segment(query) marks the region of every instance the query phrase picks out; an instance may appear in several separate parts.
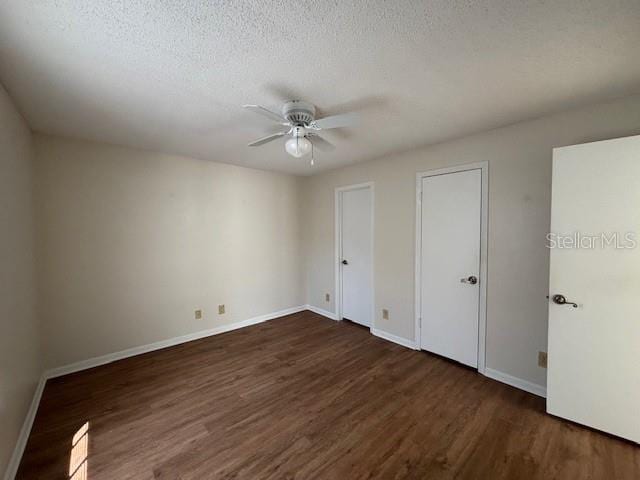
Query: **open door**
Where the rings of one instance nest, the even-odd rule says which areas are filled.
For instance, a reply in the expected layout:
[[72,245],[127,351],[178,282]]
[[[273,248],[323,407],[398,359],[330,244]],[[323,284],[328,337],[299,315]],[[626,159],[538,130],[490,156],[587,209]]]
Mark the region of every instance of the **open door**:
[[547,408],[549,413],[640,443],[640,277],[640,251],[637,232],[640,227],[640,136],[626,138],[555,149],[553,155],[553,175],[551,229],[548,239],[550,249],[550,277]]

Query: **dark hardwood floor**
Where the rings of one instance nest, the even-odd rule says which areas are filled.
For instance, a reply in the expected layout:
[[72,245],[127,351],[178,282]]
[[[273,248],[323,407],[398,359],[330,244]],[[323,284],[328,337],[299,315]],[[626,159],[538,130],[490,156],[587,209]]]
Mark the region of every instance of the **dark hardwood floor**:
[[51,380],[47,384],[17,479],[81,480],[85,466],[87,480],[216,479],[358,479],[363,478],[494,479],[640,479],[640,447],[544,414],[544,400],[489,379],[473,371],[427,353],[413,351],[374,337],[366,330],[346,322],[333,322],[308,311],[262,324],[143,355]]

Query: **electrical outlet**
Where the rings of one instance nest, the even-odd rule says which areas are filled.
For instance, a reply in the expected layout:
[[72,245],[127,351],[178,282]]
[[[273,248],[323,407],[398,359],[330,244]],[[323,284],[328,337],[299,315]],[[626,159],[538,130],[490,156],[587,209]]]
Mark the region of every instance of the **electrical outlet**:
[[331,294],[327,293],[325,295],[325,300],[326,302],[330,302],[330,295]]
[[547,352],[538,351],[538,366],[543,368],[547,368]]
[[198,320],[202,319],[202,310],[198,309],[199,310],[195,310],[195,319]]
[[387,320],[389,320],[389,310],[387,309],[382,309],[382,319]]
[[223,315],[221,314],[225,314],[225,306],[224,304],[220,304],[219,306],[218,304],[218,314]]

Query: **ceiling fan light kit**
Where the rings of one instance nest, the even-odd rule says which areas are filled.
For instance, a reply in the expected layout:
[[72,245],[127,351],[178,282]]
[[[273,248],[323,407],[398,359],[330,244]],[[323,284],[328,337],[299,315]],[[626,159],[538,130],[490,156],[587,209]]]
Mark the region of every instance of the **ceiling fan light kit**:
[[328,129],[348,127],[354,125],[357,120],[356,114],[350,113],[330,116],[319,119],[315,118],[316,110],[315,106],[307,102],[296,100],[284,103],[280,114],[259,105],[242,105],[247,109],[264,116],[284,127],[288,127],[288,130],[275,133],[250,143],[250,147],[260,146],[283,136],[290,136],[285,143],[285,151],[293,157],[300,158],[311,153],[312,158],[310,164],[314,164],[313,154],[314,146],[326,151],[333,150],[335,146],[320,136],[317,132]]
[[295,136],[285,141],[285,149],[288,153],[294,157],[299,158],[304,156],[310,153],[312,148],[311,142],[303,136]]

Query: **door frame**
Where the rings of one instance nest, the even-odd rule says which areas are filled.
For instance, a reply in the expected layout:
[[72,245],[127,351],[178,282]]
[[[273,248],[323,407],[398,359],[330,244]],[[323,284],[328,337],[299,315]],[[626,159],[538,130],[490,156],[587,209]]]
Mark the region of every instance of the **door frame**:
[[422,292],[422,274],[421,269],[422,257],[422,178],[479,169],[481,172],[481,221],[480,244],[479,298],[478,333],[478,371],[484,375],[486,366],[486,320],[487,298],[487,264],[488,242],[488,197],[489,165],[488,161],[459,165],[416,173],[416,217],[415,270],[415,341],[416,349],[421,350],[421,326],[422,304],[421,300]]
[[336,320],[342,321],[342,269],[340,264],[342,256],[342,213],[343,193],[350,191],[364,189],[369,189],[371,198],[370,207],[371,233],[370,231],[371,245],[371,273],[370,277],[371,301],[371,316],[369,329],[374,329],[375,311],[375,296],[373,259],[374,257],[374,234],[375,190],[374,182],[365,182],[335,188],[335,246],[334,250],[335,270],[335,302]]

